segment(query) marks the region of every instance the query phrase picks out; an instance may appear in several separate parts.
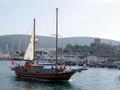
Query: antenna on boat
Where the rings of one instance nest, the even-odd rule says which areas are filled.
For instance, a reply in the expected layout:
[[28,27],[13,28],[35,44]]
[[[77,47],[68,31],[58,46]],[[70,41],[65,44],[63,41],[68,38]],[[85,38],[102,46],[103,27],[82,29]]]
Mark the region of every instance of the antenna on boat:
[[56,8],[56,61],[55,64],[57,68],[58,58],[58,8]]

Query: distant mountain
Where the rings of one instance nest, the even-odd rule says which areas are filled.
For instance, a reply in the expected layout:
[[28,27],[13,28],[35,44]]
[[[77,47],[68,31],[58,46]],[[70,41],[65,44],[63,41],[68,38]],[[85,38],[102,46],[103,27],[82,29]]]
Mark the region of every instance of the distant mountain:
[[[0,36],[0,51],[5,52],[7,51],[6,48],[8,46],[10,52],[14,52],[19,49],[22,51],[25,51],[26,48],[30,37],[29,35],[3,35],[5,36]],[[90,45],[93,41],[94,43],[94,38],[92,37],[68,37],[70,38],[66,37],[68,38],[60,38],[59,41],[59,47],[63,47],[67,45],[68,44],[77,45],[75,44],[82,45]],[[55,39],[54,37],[42,36],[37,36],[38,41],[37,48],[55,48]],[[105,39],[101,39],[101,42],[104,43],[115,45],[119,45],[120,43],[120,41],[111,40]]]

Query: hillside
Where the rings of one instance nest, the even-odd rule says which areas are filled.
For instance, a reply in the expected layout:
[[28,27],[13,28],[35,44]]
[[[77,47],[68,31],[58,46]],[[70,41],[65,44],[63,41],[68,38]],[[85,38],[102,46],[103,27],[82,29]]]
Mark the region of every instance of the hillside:
[[[18,49],[22,50],[23,52],[27,46],[29,39],[30,36],[28,35],[3,35],[5,36],[0,36],[0,51],[6,52],[6,48],[8,44],[9,51],[12,52],[17,50]],[[61,47],[63,47],[68,44],[77,45],[75,44],[84,45],[90,45],[93,41],[94,43],[94,38],[92,37],[71,37],[67,38],[60,38],[59,41],[59,47],[63,46]],[[37,36],[38,40],[38,42],[37,47],[40,48],[54,48],[55,46],[55,39],[54,37],[42,36]],[[119,45],[120,43],[119,41],[109,40],[105,39],[101,39],[101,42],[104,43],[108,43],[114,45]]]

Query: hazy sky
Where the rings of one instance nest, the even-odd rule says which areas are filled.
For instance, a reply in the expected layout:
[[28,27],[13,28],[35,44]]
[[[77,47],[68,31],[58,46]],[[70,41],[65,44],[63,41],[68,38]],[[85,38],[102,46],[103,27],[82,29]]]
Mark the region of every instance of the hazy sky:
[[40,35],[50,36],[50,35],[55,33],[55,8],[58,7],[59,9],[59,34],[63,36],[63,37],[67,37],[84,36],[97,37],[109,39],[120,40],[120,0],[0,0],[0,35],[17,34],[30,34],[32,29],[33,18],[35,17],[36,18],[36,22],[37,34]]

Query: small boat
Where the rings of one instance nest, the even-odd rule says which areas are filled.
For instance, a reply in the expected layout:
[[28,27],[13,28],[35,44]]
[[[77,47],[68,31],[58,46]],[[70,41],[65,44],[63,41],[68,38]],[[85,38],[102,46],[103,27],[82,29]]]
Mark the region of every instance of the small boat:
[[25,78],[38,80],[43,81],[67,81],[71,78],[73,74],[77,72],[79,70],[65,68],[67,67],[65,65],[63,66],[58,65],[58,54],[57,56],[58,50],[58,8],[56,8],[56,54],[55,63],[51,65],[47,65],[38,63],[36,62],[35,53],[36,40],[35,33],[35,20],[34,18],[34,23],[33,27],[34,25],[33,33],[32,33],[30,41],[27,48],[26,52],[24,56],[24,59],[27,60],[23,66],[18,65],[13,68],[10,69],[14,70],[16,75],[21,78]]

